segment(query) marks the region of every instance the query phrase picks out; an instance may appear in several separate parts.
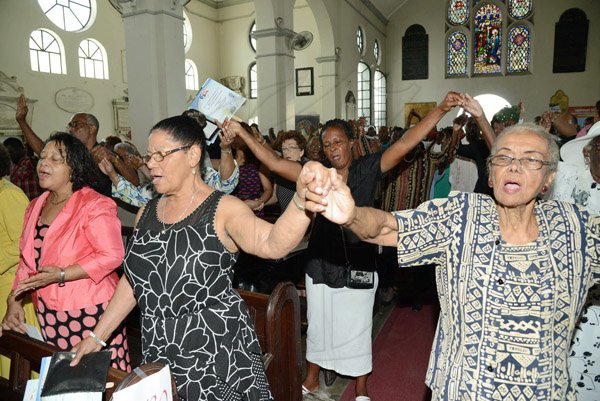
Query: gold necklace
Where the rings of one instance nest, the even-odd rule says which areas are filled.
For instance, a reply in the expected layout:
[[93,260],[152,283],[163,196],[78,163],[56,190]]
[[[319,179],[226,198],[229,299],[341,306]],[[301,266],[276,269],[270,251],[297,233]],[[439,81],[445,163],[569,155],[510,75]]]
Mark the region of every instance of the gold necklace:
[[165,224],[165,212],[167,205],[168,200],[168,196],[163,195],[162,198],[165,198],[165,203],[163,209],[162,217],[161,221],[163,228],[161,231],[161,234],[165,234],[167,230],[171,228],[176,224],[181,221],[183,217],[187,212],[192,204],[194,199],[195,199],[196,194],[200,191],[200,188],[193,193],[187,206],[185,209],[179,216],[175,222],[167,226]]

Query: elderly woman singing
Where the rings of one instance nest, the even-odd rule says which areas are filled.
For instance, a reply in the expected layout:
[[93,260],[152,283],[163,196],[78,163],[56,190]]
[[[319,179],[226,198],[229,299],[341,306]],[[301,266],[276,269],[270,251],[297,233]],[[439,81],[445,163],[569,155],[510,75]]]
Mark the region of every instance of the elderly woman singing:
[[[575,205],[556,201],[539,201],[538,196],[547,191],[553,180],[558,159],[558,149],[554,140],[538,126],[517,125],[506,129],[493,144],[488,164],[495,201],[487,195],[471,193],[451,193],[447,199],[437,199],[424,203],[416,209],[390,213],[355,205],[348,188],[335,172],[331,171],[331,185],[324,188],[311,187],[307,200],[308,204],[323,203],[318,209],[330,220],[346,226],[366,241],[397,247],[399,266],[437,264],[436,277],[441,310],[426,380],[433,393],[433,400],[575,400],[575,393],[570,383],[567,362],[570,343],[577,318],[583,306],[589,287],[600,280],[600,260],[598,252],[600,221]],[[304,169],[315,169],[313,164]]]

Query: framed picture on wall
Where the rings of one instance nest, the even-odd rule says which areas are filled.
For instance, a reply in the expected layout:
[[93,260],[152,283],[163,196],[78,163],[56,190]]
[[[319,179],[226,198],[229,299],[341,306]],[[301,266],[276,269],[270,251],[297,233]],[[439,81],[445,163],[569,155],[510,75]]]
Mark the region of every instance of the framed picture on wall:
[[314,73],[312,67],[307,67],[305,68],[299,68],[295,70],[296,74],[296,96],[307,96],[314,95]]

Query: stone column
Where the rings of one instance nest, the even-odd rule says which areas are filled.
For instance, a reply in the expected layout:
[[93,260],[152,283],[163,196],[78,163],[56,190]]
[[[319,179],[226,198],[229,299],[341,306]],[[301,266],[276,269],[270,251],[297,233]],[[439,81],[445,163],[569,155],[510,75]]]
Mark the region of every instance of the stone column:
[[315,60],[320,64],[320,70],[317,82],[320,82],[321,86],[321,111],[320,120],[323,122],[335,118],[340,115],[339,110],[339,96],[336,95],[337,73],[337,67],[338,55],[336,54],[332,56],[319,57]]
[[186,106],[186,97],[184,73],[185,54],[183,40],[183,12],[180,0],[130,0],[120,2],[123,7],[123,20],[125,36],[129,102],[129,115],[132,131],[132,138],[141,153],[145,153],[147,146],[147,139],[149,131],[154,124],[164,118],[182,113]]
[[255,33],[257,44],[258,104],[258,122],[262,132],[266,133],[269,128],[274,127],[275,131],[293,129],[295,122],[295,91],[294,58],[293,52],[289,47],[289,40],[293,35],[293,8],[294,0],[255,0],[257,29]]

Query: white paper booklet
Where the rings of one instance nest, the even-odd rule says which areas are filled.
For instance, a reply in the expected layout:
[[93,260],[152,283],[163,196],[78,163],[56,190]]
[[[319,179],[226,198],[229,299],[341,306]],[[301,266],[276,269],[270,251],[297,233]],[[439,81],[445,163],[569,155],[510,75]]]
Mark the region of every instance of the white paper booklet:
[[208,78],[201,87],[189,108],[197,109],[201,112],[213,123],[217,120],[222,123],[225,118],[231,118],[243,104],[247,99],[211,78]]

